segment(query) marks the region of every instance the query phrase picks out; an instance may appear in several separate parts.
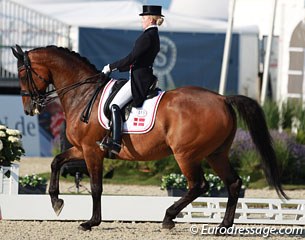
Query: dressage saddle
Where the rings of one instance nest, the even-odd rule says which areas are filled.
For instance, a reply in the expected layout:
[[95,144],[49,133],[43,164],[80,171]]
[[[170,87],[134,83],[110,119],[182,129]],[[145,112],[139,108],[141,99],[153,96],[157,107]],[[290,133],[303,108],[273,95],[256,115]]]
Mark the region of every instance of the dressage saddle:
[[[109,119],[111,119],[111,112],[110,107],[109,109],[110,104],[116,95],[120,90],[129,80],[125,79],[120,79],[116,81],[111,90],[111,92],[104,105],[103,109],[105,116]],[[157,82],[158,84],[157,78],[153,83],[149,89],[148,95],[147,95],[146,99],[150,99],[158,95],[158,92],[162,90],[161,89],[157,87]],[[132,107],[132,99],[131,101],[126,104],[126,105],[122,107],[121,112],[123,121],[127,121],[131,111]]]

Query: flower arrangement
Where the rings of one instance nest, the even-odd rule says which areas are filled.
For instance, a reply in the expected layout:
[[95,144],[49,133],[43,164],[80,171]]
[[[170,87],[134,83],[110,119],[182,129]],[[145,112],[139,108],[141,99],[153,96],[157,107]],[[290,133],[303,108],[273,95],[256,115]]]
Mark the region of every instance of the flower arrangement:
[[[181,174],[172,173],[168,175],[164,175],[162,178],[161,187],[162,190],[169,189],[187,189],[187,181],[184,175],[182,174]],[[223,190],[225,186],[224,185],[223,181],[217,176],[212,174],[204,174],[206,180],[209,182],[210,186],[209,191],[204,195],[207,196],[211,196],[212,191],[219,191]],[[242,189],[246,189],[249,185],[250,181],[250,176],[241,176],[242,182]]]
[[184,175],[182,174],[171,173],[171,174],[163,176],[162,175],[161,189],[163,190],[172,188],[181,189],[187,189],[187,181]]
[[[209,190],[205,194],[206,196],[210,196],[214,194],[218,191],[219,192],[225,189],[225,186],[223,182],[219,177],[212,174],[205,174],[205,177],[208,182],[209,182],[210,186]],[[249,186],[250,180],[250,176],[240,176],[241,180],[242,180],[242,184],[241,189],[244,190]]]
[[26,175],[23,177],[19,177],[19,188],[18,193],[21,194],[44,194],[46,193],[47,183],[47,179],[43,177],[38,176],[38,175],[34,173],[31,175]]
[[12,162],[16,160],[19,161],[21,156],[23,155],[25,151],[24,151],[21,140],[22,136],[20,132],[20,131],[13,129],[8,128],[4,125],[0,125],[0,165],[5,166],[10,166]]
[[38,176],[38,175],[34,173],[30,175],[26,175],[23,177],[19,177],[19,184],[23,187],[29,186],[32,187],[36,187],[40,185],[46,185],[47,181],[47,179],[43,177]]

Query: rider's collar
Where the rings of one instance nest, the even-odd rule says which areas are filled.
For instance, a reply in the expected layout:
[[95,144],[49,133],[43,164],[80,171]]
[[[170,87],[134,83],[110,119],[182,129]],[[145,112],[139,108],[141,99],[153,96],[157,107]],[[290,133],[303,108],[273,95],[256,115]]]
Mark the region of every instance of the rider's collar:
[[151,25],[147,27],[144,31],[148,30],[150,28],[154,28],[158,26],[156,25]]

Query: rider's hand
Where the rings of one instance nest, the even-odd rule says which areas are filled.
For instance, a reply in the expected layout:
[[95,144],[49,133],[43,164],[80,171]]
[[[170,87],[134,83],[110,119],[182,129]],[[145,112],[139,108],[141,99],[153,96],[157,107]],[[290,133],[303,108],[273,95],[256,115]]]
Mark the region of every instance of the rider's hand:
[[108,64],[106,65],[105,65],[102,71],[105,75],[109,74],[111,72],[109,64]]

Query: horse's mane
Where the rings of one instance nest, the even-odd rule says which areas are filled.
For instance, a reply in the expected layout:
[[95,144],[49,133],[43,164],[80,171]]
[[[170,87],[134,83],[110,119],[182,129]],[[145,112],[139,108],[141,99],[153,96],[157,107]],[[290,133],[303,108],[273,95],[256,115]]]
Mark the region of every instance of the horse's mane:
[[56,49],[65,52],[67,54],[69,54],[79,59],[86,64],[90,66],[93,70],[98,71],[98,70],[95,65],[90,62],[87,58],[82,56],[78,53],[69,49],[64,47],[60,47],[53,45],[48,45],[50,46],[36,48],[31,50],[32,51],[40,50],[45,49]]

